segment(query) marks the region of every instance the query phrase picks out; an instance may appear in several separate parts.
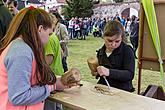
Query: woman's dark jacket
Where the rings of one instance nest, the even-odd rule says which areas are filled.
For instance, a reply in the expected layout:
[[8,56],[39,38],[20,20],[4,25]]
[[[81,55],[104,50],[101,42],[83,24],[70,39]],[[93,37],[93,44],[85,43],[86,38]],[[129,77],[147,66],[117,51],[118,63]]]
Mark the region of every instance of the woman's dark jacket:
[[[109,69],[109,76],[106,77],[110,85],[113,87],[124,90],[131,92],[135,91],[134,90],[132,83],[132,81],[134,77],[135,63],[135,59],[133,51],[131,47],[122,42],[120,46],[112,52],[110,56],[108,58],[105,52],[106,48],[105,45],[100,49],[98,50],[97,55],[98,60],[99,64],[100,65],[105,67]],[[97,83],[102,84],[106,85],[106,83],[102,76]]]

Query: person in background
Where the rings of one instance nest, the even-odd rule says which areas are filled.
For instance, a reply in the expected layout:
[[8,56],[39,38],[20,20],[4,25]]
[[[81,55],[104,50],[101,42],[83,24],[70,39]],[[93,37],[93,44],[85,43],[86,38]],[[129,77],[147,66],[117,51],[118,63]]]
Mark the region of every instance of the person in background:
[[53,12],[52,14],[56,17],[57,21],[55,24],[56,24],[55,29],[55,31],[54,31],[57,36],[59,39],[61,47],[63,51],[62,63],[63,65],[64,72],[68,71],[67,61],[68,53],[69,53],[68,50],[68,44],[69,38],[67,29],[65,25],[61,23],[60,22],[62,18],[58,12]]
[[4,6],[3,0],[0,0],[0,48],[2,45],[1,40],[2,40],[6,33],[10,23],[13,17],[5,5]]
[[121,23],[123,26],[125,30],[126,22],[126,18],[123,16],[121,19]]
[[56,78],[53,72],[47,64],[45,60],[44,49],[44,44],[48,42],[49,37],[52,33],[52,23],[49,14],[42,9],[36,8],[32,7],[22,9],[13,19],[2,43],[2,48],[0,48],[0,110],[43,110],[44,100],[49,96],[51,91],[58,90],[62,90],[67,87],[63,85],[60,78]]
[[135,58],[137,58],[136,53],[137,47],[138,49],[138,45],[139,31],[139,22],[137,21],[137,17],[134,15],[133,14],[131,18],[130,31],[130,40],[133,47],[134,52],[135,56]]
[[124,39],[125,35],[123,26],[122,25],[119,21],[113,20],[108,22],[107,21],[106,27],[105,25],[103,36],[105,44],[98,50],[97,55],[99,65],[97,68],[98,77],[100,77],[98,83],[101,84],[106,85],[105,79],[102,77],[106,77],[106,78],[111,86],[116,88],[131,92],[135,91],[134,90],[134,88],[132,84],[132,81],[134,77],[135,63],[135,59],[133,50],[130,46],[125,43],[124,44]]
[[[60,42],[58,38],[55,34],[54,31],[51,36],[50,36],[48,41],[45,45],[45,47],[44,45],[45,51],[46,61],[49,66],[56,76],[62,76],[64,74],[64,70],[62,64],[62,60],[61,49]],[[53,102],[49,100],[47,100],[45,101],[44,110],[62,110],[62,105],[58,103]],[[57,21],[56,17],[54,15],[50,14],[51,18],[53,22],[53,31],[55,27],[55,24]]]
[[93,36],[95,37],[99,36],[99,28],[97,24],[94,24],[93,27]]
[[79,20],[77,20],[74,26],[75,33],[74,38],[79,39],[81,31],[80,28],[79,24]]
[[121,19],[118,12],[116,12],[116,14],[114,18],[112,19],[114,20],[118,20],[121,24]]
[[16,0],[8,0],[7,5],[8,8],[12,15],[14,16],[19,12],[17,8],[18,6],[18,1]]
[[69,34],[69,38],[72,39],[73,39],[74,35],[74,17],[72,17],[69,21],[68,30]]
[[50,14],[51,18],[53,22],[53,32],[51,36],[49,38],[48,42],[45,44],[44,49],[45,49],[46,61],[51,68],[54,73],[59,76],[63,75],[64,71],[62,63],[62,52],[59,39],[58,40],[57,34],[56,36],[54,32],[55,24],[57,21],[56,17],[52,14]]
[[130,26],[131,22],[129,16],[126,21],[125,30],[127,38],[130,34]]

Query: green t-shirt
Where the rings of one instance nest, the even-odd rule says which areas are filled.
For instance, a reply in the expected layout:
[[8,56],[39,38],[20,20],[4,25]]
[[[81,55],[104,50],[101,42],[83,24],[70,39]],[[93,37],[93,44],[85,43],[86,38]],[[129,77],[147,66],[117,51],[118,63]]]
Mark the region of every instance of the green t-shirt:
[[53,55],[53,60],[51,65],[50,66],[50,67],[55,74],[55,75],[59,75],[61,76],[64,72],[62,64],[61,52],[61,48],[59,40],[57,36],[53,33],[50,37],[48,42],[46,43],[44,49],[45,47],[45,56],[48,55]]

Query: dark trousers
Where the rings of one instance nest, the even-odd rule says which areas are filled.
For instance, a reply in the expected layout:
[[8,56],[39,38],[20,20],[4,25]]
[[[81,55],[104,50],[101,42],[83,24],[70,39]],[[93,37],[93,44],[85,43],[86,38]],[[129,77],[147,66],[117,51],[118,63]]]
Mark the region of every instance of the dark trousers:
[[64,72],[68,71],[67,60],[66,62],[67,58],[68,57],[63,57],[62,59],[62,63],[64,71]]
[[44,106],[44,110],[63,110],[62,104],[53,102],[51,101],[46,99],[45,102]]
[[93,36],[95,37],[99,36],[99,31],[95,31],[97,32],[93,32]]
[[136,58],[136,51],[138,47],[138,37],[130,37],[131,44],[132,44],[135,56]]

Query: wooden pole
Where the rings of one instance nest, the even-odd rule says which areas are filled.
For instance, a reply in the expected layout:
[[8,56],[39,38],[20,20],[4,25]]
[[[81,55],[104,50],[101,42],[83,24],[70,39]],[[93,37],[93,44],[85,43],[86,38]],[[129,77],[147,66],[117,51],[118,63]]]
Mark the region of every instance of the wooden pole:
[[138,52],[139,50],[138,55],[138,69],[139,67],[138,76],[138,94],[140,94],[141,84],[141,79],[142,65],[142,59],[143,45],[143,39],[144,33],[143,35],[144,31],[144,10],[142,4],[140,4],[140,18],[139,33],[139,42],[140,46],[139,44],[139,48]]

